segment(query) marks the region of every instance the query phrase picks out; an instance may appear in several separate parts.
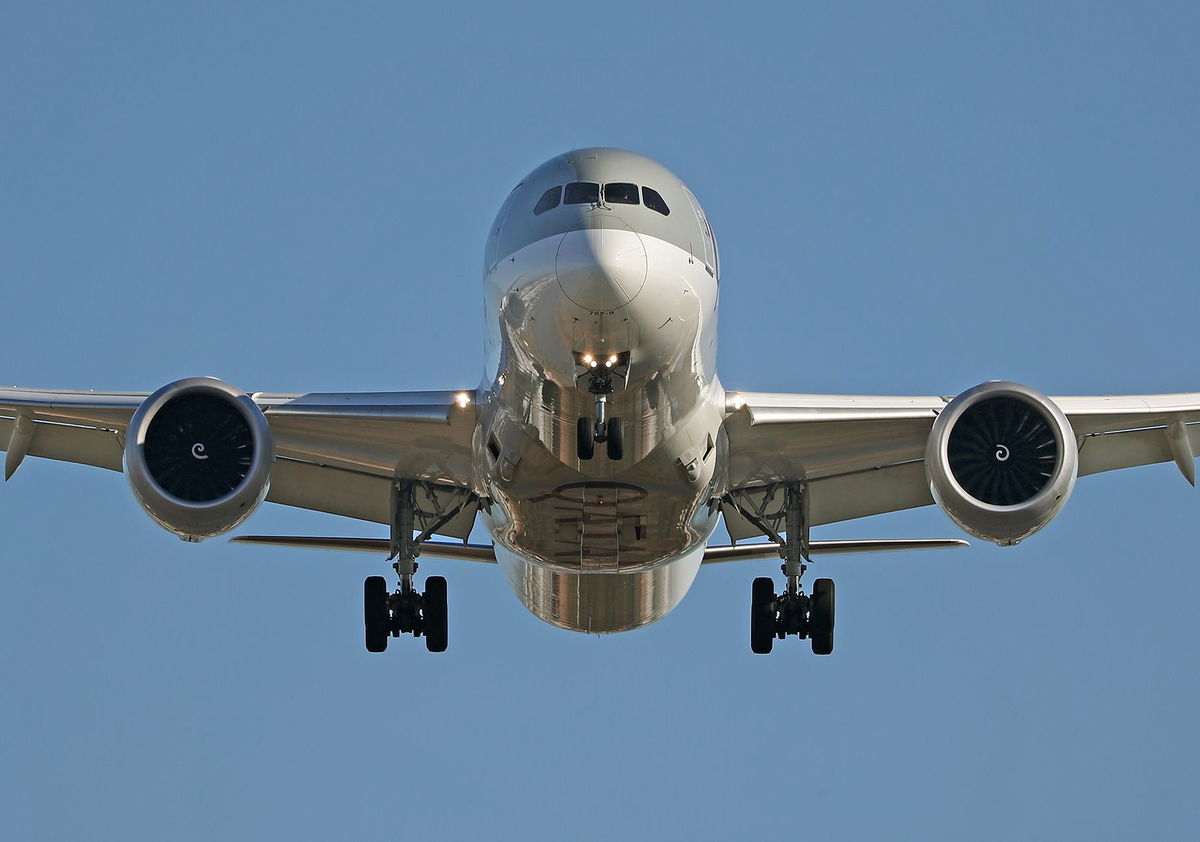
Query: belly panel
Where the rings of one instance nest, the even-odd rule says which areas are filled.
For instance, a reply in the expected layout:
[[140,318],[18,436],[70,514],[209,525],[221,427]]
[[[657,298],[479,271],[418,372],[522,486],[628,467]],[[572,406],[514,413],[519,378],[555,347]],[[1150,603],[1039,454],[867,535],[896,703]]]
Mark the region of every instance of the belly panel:
[[605,572],[571,572],[542,566],[497,544],[497,557],[512,590],[530,612],[548,623],[564,629],[597,634],[627,631],[645,626],[663,617],[681,601],[694,580],[703,557],[703,545],[681,557],[648,569],[626,572],[616,570]]

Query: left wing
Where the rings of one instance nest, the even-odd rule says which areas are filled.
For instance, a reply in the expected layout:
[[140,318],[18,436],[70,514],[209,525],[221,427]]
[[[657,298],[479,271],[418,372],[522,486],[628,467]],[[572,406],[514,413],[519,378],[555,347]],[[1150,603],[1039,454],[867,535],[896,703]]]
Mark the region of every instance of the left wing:
[[[934,421],[952,397],[885,397],[729,392],[727,396],[731,490],[750,509],[762,503],[776,484],[800,480],[808,482],[810,525],[820,525],[933,504],[924,465],[924,452]],[[1050,398],[1065,414],[1075,434],[1081,475],[1174,460],[1194,485],[1194,454],[1200,453],[1200,393],[1158,395]],[[759,535],[763,532],[731,508],[725,508],[726,524],[735,541]]]
[[[267,419],[277,453],[266,500],[381,523],[390,523],[392,478],[399,476],[420,480],[423,496],[470,496],[472,436],[475,424],[474,390],[457,391],[280,394],[259,392],[250,395]],[[0,448],[6,449],[5,478],[11,477],[26,455],[72,462],[121,471],[126,432],[132,415],[149,394],[136,392],[95,392],[0,389]],[[438,533],[466,539],[475,518],[475,508],[465,505],[456,516],[439,527]]]

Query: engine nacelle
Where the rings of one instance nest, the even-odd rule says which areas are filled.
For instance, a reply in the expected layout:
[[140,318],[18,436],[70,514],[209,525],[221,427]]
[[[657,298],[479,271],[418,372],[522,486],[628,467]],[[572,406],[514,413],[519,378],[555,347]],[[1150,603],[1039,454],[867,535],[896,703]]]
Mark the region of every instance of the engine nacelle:
[[135,496],[145,511],[163,527],[191,542],[224,533],[242,523],[265,498],[275,451],[265,415],[246,394],[215,378],[202,377],[180,380],[162,387],[143,402],[131,419],[124,452],[124,467]]
[[1012,545],[1042,528],[1062,509],[1072,489],[1078,472],[1078,452],[1073,428],[1057,404],[1036,390],[1016,383],[995,381],[979,385],[955,397],[938,416],[932,428],[925,455],[926,472],[934,498],[949,517],[967,533],[1003,546]]

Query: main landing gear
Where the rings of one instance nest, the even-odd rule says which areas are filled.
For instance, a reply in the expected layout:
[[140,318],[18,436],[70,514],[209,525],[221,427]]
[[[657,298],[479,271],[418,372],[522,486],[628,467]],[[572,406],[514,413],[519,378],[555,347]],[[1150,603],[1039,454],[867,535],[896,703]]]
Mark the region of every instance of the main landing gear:
[[[807,568],[809,550],[806,488],[798,482],[784,486],[786,497],[783,509],[767,514],[765,503],[769,501],[769,494],[758,511],[754,512],[738,507],[739,513],[748,518],[778,543],[784,563],[781,568],[787,580],[783,594],[776,594],[773,579],[761,576],[753,580],[750,625],[751,651],[757,654],[770,654],[775,639],[784,639],[790,635],[810,639],[813,654],[830,655],[834,646],[835,606],[835,586],[830,578],[815,579],[811,596],[804,593],[801,578]],[[780,537],[778,529],[782,524],[785,533]]]
[[448,636],[446,578],[439,576],[428,577],[423,595],[412,589],[410,580],[407,591],[403,584],[393,593],[389,593],[384,576],[370,576],[364,581],[364,615],[366,648],[369,652],[376,653],[386,651],[389,636],[397,637],[407,632],[417,637],[424,636],[426,647],[430,652],[443,652],[447,650]]
[[810,639],[813,653],[819,655],[831,655],[833,648],[835,590],[833,580],[825,578],[815,580],[811,597],[799,590],[778,595],[774,594],[774,581],[767,576],[754,579],[752,590],[751,629],[751,650],[757,654],[768,654],[772,651],[774,638],[783,639],[789,635]]
[[415,589],[413,578],[419,566],[416,561],[420,542],[427,537],[424,533],[416,539],[412,538],[414,521],[414,490],[412,481],[402,480],[396,484],[393,495],[392,558],[396,559],[392,566],[399,577],[399,583],[394,592],[389,592],[385,578],[381,576],[369,576],[364,583],[364,620],[366,649],[373,653],[386,651],[389,636],[397,637],[405,633],[424,638],[429,652],[443,652],[447,650],[448,636],[447,586],[445,577],[429,576],[423,594]]

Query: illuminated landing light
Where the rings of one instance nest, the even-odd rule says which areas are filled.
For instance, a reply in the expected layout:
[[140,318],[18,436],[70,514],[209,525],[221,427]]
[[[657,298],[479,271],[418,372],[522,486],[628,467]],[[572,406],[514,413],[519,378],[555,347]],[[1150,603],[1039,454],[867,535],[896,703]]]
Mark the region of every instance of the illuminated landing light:
[[461,408],[466,408],[471,402],[470,396],[464,392],[460,392],[455,398],[456,404]]
[[591,366],[595,366],[594,360],[591,354],[585,354],[583,357],[583,362]]

